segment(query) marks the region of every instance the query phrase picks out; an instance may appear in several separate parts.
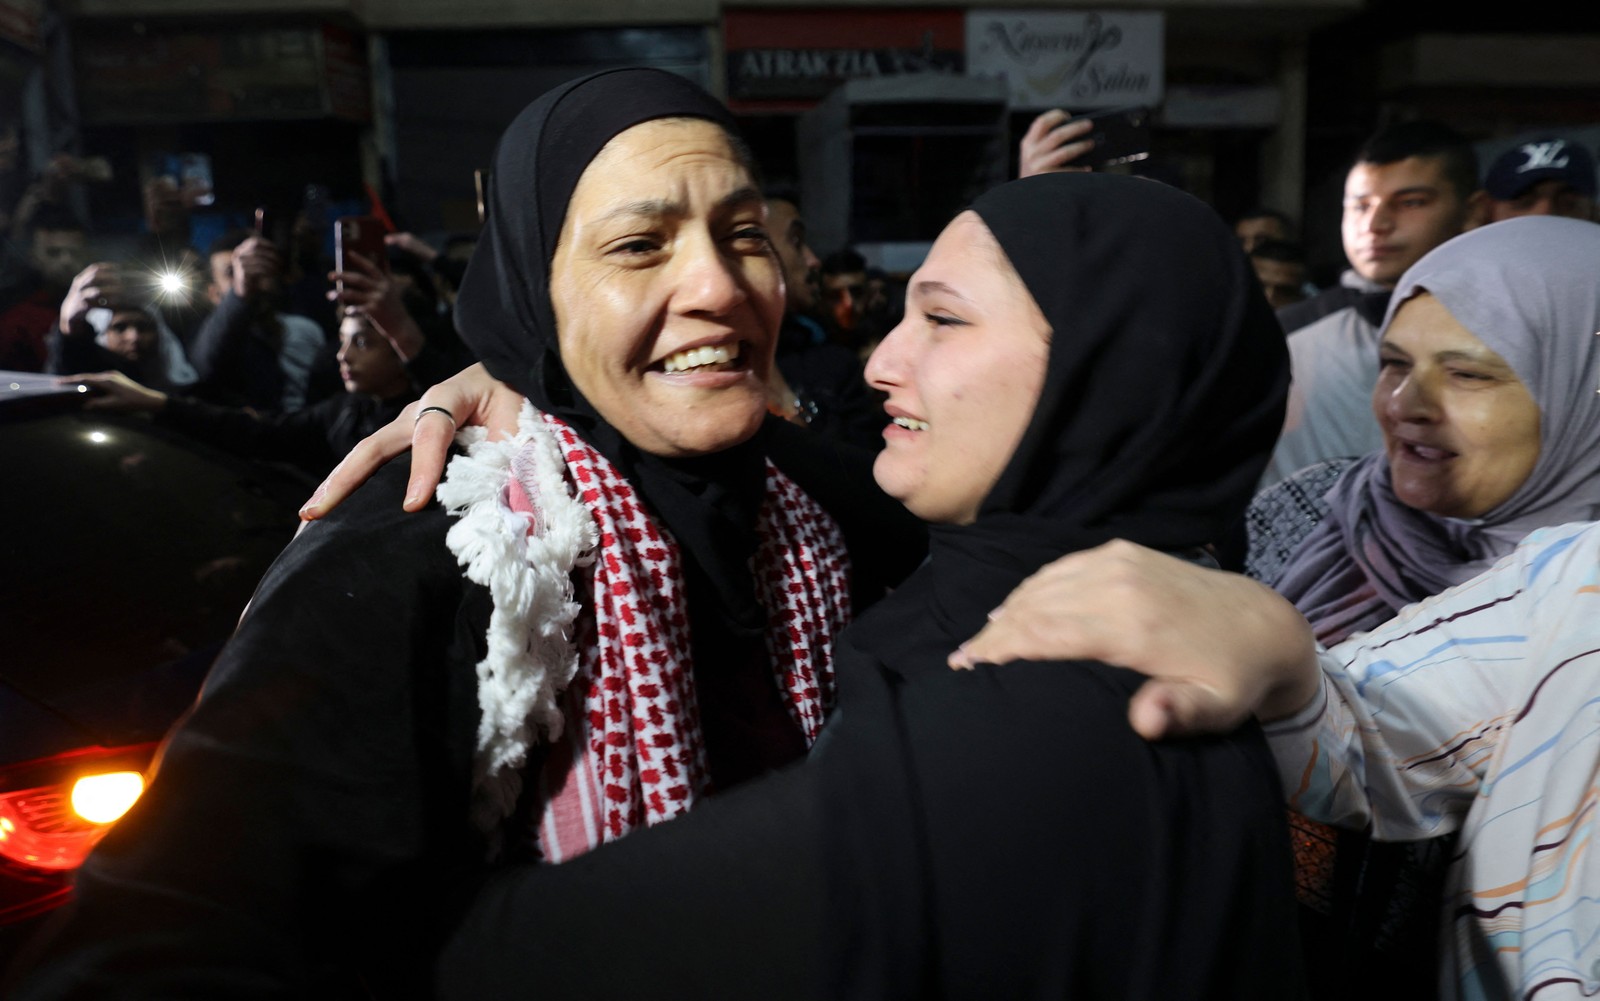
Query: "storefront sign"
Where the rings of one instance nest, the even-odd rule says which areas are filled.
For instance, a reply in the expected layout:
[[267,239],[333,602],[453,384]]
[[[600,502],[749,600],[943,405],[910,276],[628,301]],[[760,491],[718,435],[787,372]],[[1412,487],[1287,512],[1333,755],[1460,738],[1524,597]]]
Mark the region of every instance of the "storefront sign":
[[959,74],[963,68],[963,22],[959,10],[746,10],[734,9],[724,15],[724,43],[729,102],[738,110],[799,110],[810,106],[847,80],[924,73]]
[[1162,101],[1164,85],[1164,21],[1161,13],[1000,11],[970,11],[966,16],[967,73],[974,76],[1006,78],[1012,107],[1020,109],[1063,107],[1075,111],[1124,105],[1156,105]]

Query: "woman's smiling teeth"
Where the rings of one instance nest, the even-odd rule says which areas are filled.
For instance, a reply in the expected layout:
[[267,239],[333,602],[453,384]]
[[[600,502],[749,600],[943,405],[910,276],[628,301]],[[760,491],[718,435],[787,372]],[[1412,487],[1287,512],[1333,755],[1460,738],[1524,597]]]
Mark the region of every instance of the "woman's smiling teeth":
[[929,426],[928,422],[908,417],[900,417],[898,416],[893,418],[893,423],[898,426],[914,431],[922,431],[927,430]]
[[1438,461],[1453,457],[1455,453],[1440,448],[1427,446],[1410,442],[1402,442],[1403,449],[1409,454],[1428,461]]
[[706,368],[722,371],[736,361],[740,355],[739,344],[710,346],[686,349],[672,354],[663,360],[664,371],[668,374]]

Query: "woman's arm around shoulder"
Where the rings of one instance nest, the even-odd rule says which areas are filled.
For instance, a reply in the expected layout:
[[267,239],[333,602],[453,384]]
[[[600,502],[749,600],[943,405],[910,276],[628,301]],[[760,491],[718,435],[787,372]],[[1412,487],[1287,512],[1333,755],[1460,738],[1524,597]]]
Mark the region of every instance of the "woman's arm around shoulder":
[[[1574,524],[1538,530],[1486,573],[1402,610],[1392,621],[1336,645],[1321,656],[1323,691],[1304,711],[1267,727],[1291,805],[1314,819],[1349,825],[1371,823],[1378,838],[1395,839],[1430,837],[1454,829],[1474,799],[1500,744],[1514,726],[1540,725],[1529,712],[1569,701],[1551,688],[1600,663],[1600,524]],[[1541,688],[1549,698],[1535,699]]]
[[1136,731],[1149,738],[1230,731],[1253,714],[1264,720],[1286,715],[1305,705],[1316,692],[1317,670],[1310,627],[1294,606],[1264,586],[1241,575],[1216,570],[1120,540],[1058,559],[1024,581],[991,616],[991,622],[950,657],[953,668],[1023,659],[1091,659],[1133,669],[1151,677],[1130,702],[1129,717]]

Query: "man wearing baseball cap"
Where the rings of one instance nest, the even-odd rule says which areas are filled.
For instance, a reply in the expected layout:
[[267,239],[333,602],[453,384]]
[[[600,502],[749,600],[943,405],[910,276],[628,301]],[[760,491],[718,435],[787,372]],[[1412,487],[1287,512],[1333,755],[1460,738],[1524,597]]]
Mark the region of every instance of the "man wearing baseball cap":
[[1522,142],[1503,153],[1489,166],[1484,186],[1487,193],[1485,222],[1495,222],[1524,215],[1549,215],[1594,220],[1597,187],[1595,158],[1585,146],[1567,139],[1550,137]]

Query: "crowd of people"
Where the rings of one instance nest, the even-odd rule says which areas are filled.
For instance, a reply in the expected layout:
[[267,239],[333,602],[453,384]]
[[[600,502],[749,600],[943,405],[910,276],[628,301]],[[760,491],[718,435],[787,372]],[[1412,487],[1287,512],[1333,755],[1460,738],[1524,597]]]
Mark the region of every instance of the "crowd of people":
[[[55,374],[91,388],[97,409],[152,413],[161,422],[245,454],[287,461],[317,476],[426,389],[476,360],[453,326],[453,301],[477,234],[453,236],[438,248],[405,231],[388,233],[382,261],[352,254],[346,272],[334,272],[327,239],[302,212],[287,234],[246,227],[229,230],[201,250],[192,244],[189,208],[169,178],[157,177],[145,187],[145,233],[114,260],[88,260],[97,241],[71,209],[72,186],[83,181],[83,160],[63,155],[7,216],[11,234],[0,260],[0,370]],[[873,345],[896,323],[904,288],[847,247],[822,262],[810,246],[793,186],[768,184],[768,203],[787,291],[784,331],[769,388],[771,411],[833,437],[875,450],[881,442],[881,399],[868,389],[860,370]]]
[[299,224],[281,246],[258,228],[226,231],[201,252],[191,245],[186,207],[157,179],[147,187],[145,239],[113,260],[90,260],[96,241],[70,209],[63,182],[38,186],[17,210],[0,280],[0,366],[11,372],[47,372],[90,387],[94,408],[152,413],[158,421],[243,453],[287,461],[321,477],[362,437],[381,426],[423,390],[473,361],[455,333],[447,305],[461,266],[408,233],[391,234],[383,261],[351,255],[345,272],[335,272],[323,253],[323,235]]
[[1312,288],[1293,219],[1263,206],[1232,221],[1166,183],[1075,168],[1088,125],[1050,111],[1021,140],[1021,174],[957,214],[903,285],[846,248],[818,257],[793,190],[760,177],[727,109],[689,82],[657,70],[609,70],[558,87],[531,104],[502,136],[485,223],[466,267],[405,232],[388,236],[388,262],[349,255],[343,271],[247,230],[209,247],[208,309],[181,310],[136,286],[137,265],[82,259],[86,237],[44,199],[24,213],[28,274],[1,303],[5,365],[57,373],[97,391],[87,405],[142,412],[210,441],[332,473],[301,514],[309,524],[265,578],[194,709],[167,738],[151,789],[81,868],[74,897],[12,976],[16,997],[614,997],[1557,998],[1600,992],[1600,873],[1587,852],[1600,785],[1600,563],[1600,274],[1594,156],[1556,136],[1518,144],[1480,170],[1470,142],[1435,122],[1391,124],[1360,146],[1346,175],[1341,234],[1349,269],[1333,289]]

